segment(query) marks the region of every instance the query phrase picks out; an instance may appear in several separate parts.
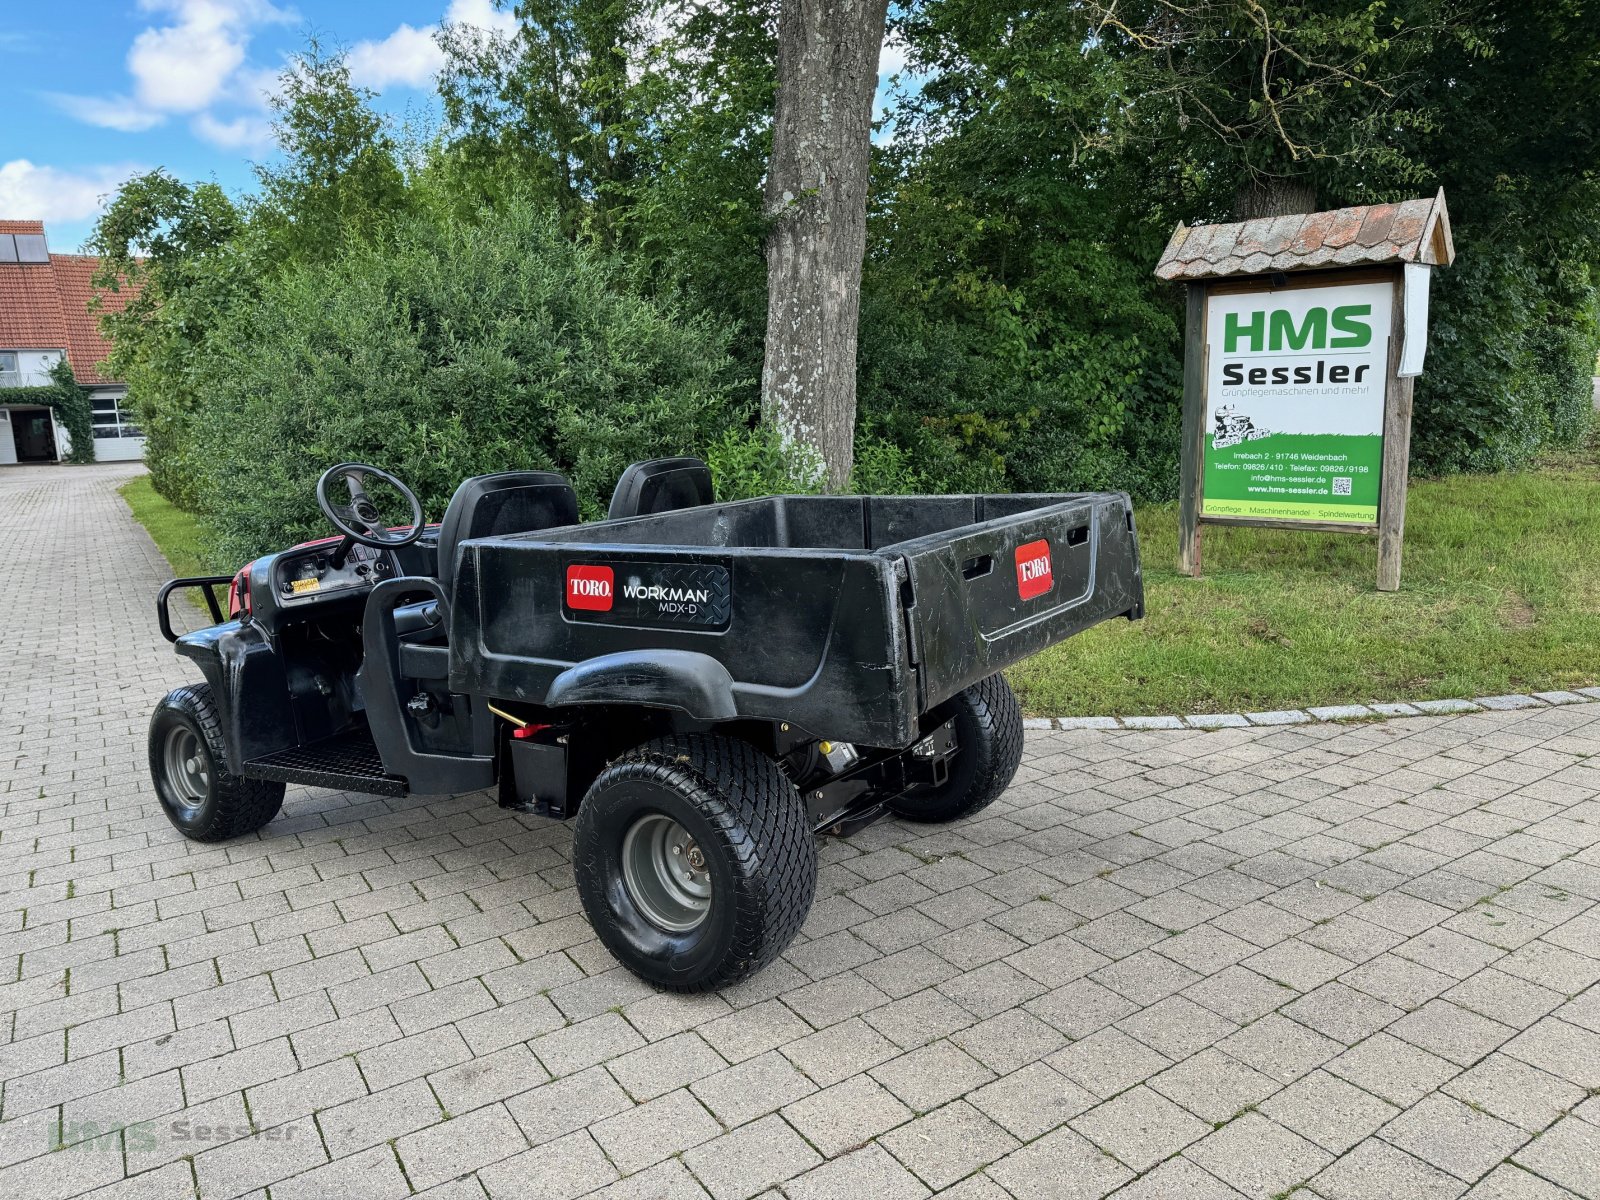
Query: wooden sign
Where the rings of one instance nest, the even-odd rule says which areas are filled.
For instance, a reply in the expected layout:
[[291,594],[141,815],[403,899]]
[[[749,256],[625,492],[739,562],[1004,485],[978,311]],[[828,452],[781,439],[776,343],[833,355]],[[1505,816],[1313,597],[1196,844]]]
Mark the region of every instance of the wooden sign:
[[[1180,492],[1179,570],[1199,576],[1203,525],[1242,525],[1377,535],[1379,591],[1399,588],[1412,405],[1412,378],[1421,371],[1425,345],[1429,267],[1453,258],[1442,194],[1430,200],[1176,231],[1157,274],[1188,283]],[[1328,259],[1352,265],[1320,266]]]

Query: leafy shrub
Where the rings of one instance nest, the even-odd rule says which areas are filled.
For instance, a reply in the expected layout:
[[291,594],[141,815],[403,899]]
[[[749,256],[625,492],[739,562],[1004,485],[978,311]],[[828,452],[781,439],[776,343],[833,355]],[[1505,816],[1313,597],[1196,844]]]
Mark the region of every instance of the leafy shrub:
[[1592,407],[1592,377],[1596,350],[1593,295],[1557,305],[1519,249],[1478,244],[1463,252],[1449,271],[1437,272],[1426,369],[1417,382],[1412,461],[1414,473],[1498,472],[1528,465],[1545,448],[1571,448],[1584,437]]
[[703,456],[712,474],[717,501],[730,501],[777,494],[815,494],[821,487],[822,465],[820,456],[809,448],[785,442],[773,427],[765,424],[750,425],[748,421],[735,428],[726,430],[706,445]]
[[211,335],[201,380],[206,434],[199,490],[200,508],[226,555],[238,560],[327,529],[312,496],[318,473],[339,460],[369,461],[410,482],[431,518],[439,519],[455,486],[467,475],[513,469],[556,469],[570,476],[586,517],[600,516],[620,471],[632,460],[695,451],[728,425],[730,369],[724,330],[620,291],[610,262],[562,236],[548,212],[514,200],[470,223],[418,215],[398,225],[389,244],[346,249],[327,263],[294,267],[265,282],[257,301],[235,305]]
[[[933,492],[1128,490],[1143,499],[1169,499],[1176,491],[1181,367],[1165,359],[1162,346],[1091,325],[1066,331],[1061,344],[1009,343],[979,325],[952,320],[932,322],[877,300],[864,307],[860,404],[863,414],[855,486],[862,491],[862,447],[894,446],[917,489]],[[1171,333],[1171,319],[1157,331]]]

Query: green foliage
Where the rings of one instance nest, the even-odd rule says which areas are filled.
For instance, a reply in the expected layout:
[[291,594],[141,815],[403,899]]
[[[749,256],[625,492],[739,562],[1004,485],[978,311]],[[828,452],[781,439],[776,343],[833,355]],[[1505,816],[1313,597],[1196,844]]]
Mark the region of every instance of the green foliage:
[[[1018,9],[1002,0],[926,0],[907,9],[900,25],[925,85],[900,106],[880,197],[868,287],[889,287],[893,322],[926,321],[927,361],[948,363],[963,329],[973,332],[971,352],[1010,377],[980,405],[968,405],[940,369],[941,400],[895,346],[883,375],[916,404],[952,403],[1013,425],[1011,448],[991,447],[1012,487],[1120,485],[1144,497],[1169,495],[1174,484],[1181,325],[1177,292],[1148,277],[1172,224],[1401,199],[1445,186],[1460,254],[1456,267],[1436,272],[1429,368],[1418,384],[1412,461],[1419,472],[1498,470],[1526,463],[1544,447],[1570,445],[1586,422],[1600,260],[1600,29],[1561,0],[1461,5],[1445,0],[1254,3],[1250,0],[1083,2]],[[863,418],[901,420],[904,403],[863,387]],[[864,317],[863,372],[874,372],[873,355]],[[1043,392],[1021,405],[1011,395],[1028,386]]]
[[1432,335],[1426,372],[1417,383],[1414,463],[1419,470],[1434,472],[1501,470],[1528,463],[1544,447],[1573,447],[1587,428],[1600,308],[1600,66],[1600,25],[1579,18],[1560,0],[1484,5],[1471,27],[1475,35],[1441,42],[1432,52],[1429,74],[1419,84],[1421,99],[1440,115],[1431,130],[1415,134],[1415,154],[1433,165],[1450,201],[1459,258],[1451,270],[1436,272]]
[[88,390],[78,385],[70,363],[64,356],[52,366],[50,373],[52,380],[49,390],[55,394],[47,401],[72,442],[66,460],[76,464],[92,463],[96,459],[93,431],[92,408]]
[[[740,427],[725,430],[701,450],[711,472],[718,501],[746,499],[771,495],[811,495],[823,491],[823,464],[813,447],[786,442],[771,425],[747,423]],[[859,439],[849,491],[858,494],[916,494],[930,490],[928,481],[913,461],[913,456],[895,442],[873,437]]]
[[[1183,312],[1179,293],[1150,272],[1176,221],[1215,221],[1302,204],[1335,207],[1447,190],[1460,259],[1435,275],[1428,369],[1416,386],[1414,468],[1423,473],[1509,469],[1583,435],[1600,320],[1600,27],[1565,0],[1319,0],[1018,4],[1013,0],[915,0],[894,10],[914,81],[895,99],[875,151],[859,343],[856,490],[976,491],[1117,488],[1160,500],[1176,490]],[[754,427],[766,308],[762,190],[776,81],[776,0],[522,0],[513,37],[444,29],[443,128],[403,146],[337,57],[312,46],[287,70],[276,113],[282,159],[260,172],[260,195],[238,201],[156,171],[128,182],[96,229],[104,287],[138,281],[139,298],[105,323],[116,340],[112,368],[129,380],[157,490],[213,520],[236,552],[316,530],[306,484],[333,457],[366,455],[416,477],[435,512],[463,472],[512,465],[553,465],[572,472],[591,513],[628,459],[678,449],[708,456],[723,496],[804,490],[814,473],[768,432]],[[258,465],[245,450],[251,438],[270,444]]]
[[241,213],[216,184],[185,185],[161,169],[132,178],[113,196],[90,238],[90,249],[102,259],[94,284],[108,293],[138,288],[121,312],[103,314],[99,320],[113,343],[106,370],[129,383],[130,405],[146,438],[146,458],[156,490],[174,503],[192,509],[197,502],[194,480],[206,447],[202,429],[193,419],[201,401],[194,380],[195,368],[204,361],[206,337],[221,312],[249,297],[256,280],[231,246],[244,227]]
[[377,240],[409,209],[411,199],[399,162],[399,149],[384,122],[371,108],[374,92],[351,85],[348,65],[341,55],[326,53],[314,39],[280,76],[280,90],[270,100],[281,162],[256,169],[262,188],[254,215],[254,234],[270,245],[262,260],[321,261],[334,256],[344,243]]
[[820,491],[821,461],[808,447],[796,447],[786,443],[772,426],[744,424],[725,431],[704,446],[703,456],[712,474],[716,497],[720,501],[740,500],[775,494],[814,494]]
[[[1169,176],[1169,197],[1196,207],[1191,216],[1236,219],[1314,209],[1321,200],[1356,204],[1391,198],[1394,189],[1426,188],[1433,172],[1406,134],[1433,129],[1440,115],[1417,95],[1432,53],[1445,44],[1482,47],[1463,7],[1450,0],[1275,0],[1195,0],[1179,9],[1162,0],[1089,0],[1057,8],[1055,18],[1079,33],[1084,69],[1109,102],[1078,126],[1087,149],[1146,159]],[[1306,207],[1278,207],[1289,196]]]
[[447,25],[440,40],[447,57],[439,88],[451,137],[449,154],[456,177],[472,195],[491,200],[508,190],[552,203],[568,233],[587,232],[609,247],[615,243],[617,221],[635,172],[640,131],[649,116],[629,76],[629,64],[641,55],[649,28],[637,0],[523,0],[516,8],[520,27],[510,38],[466,25]]
[[369,461],[397,474],[416,490],[430,516],[438,519],[456,485],[467,475],[513,469],[557,469],[571,477],[586,518],[601,515],[618,475],[633,460],[699,450],[729,423],[727,333],[625,292],[605,258],[563,236],[557,218],[527,201],[508,200],[470,224],[423,214],[396,224],[386,245],[350,245],[327,263],[301,264],[264,283],[256,300],[229,313],[211,333],[201,384],[209,446],[197,480],[200,507],[215,530],[225,557],[238,560],[327,529],[311,490],[325,466],[341,460]]
[[928,83],[896,113],[896,141],[883,157],[862,327],[861,400],[864,422],[906,446],[935,488],[1050,491],[1111,486],[1158,498],[1172,494],[1181,385],[1179,299],[1149,274],[1165,235],[1165,220],[1127,202],[1150,187],[1141,161],[1075,145],[1072,129],[1101,120],[1107,82],[1080,49],[1089,35],[1081,9],[1049,6],[1001,23],[993,6],[930,1],[903,23],[915,65],[931,73]]
[[63,357],[50,370],[51,384],[7,389],[0,396],[7,405],[42,405],[51,409],[70,440],[70,448],[64,461],[84,465],[96,461],[93,436],[92,409],[87,390],[77,385],[70,364]]
[[179,506],[195,510],[201,503],[200,485],[211,459],[208,386],[213,335],[220,325],[248,314],[269,282],[300,264],[329,261],[349,245],[376,242],[409,211],[412,198],[399,164],[399,148],[370,107],[371,93],[351,86],[346,64],[313,43],[284,70],[273,106],[281,161],[258,171],[262,194],[237,205],[214,183],[186,185],[162,169],[132,178],[113,196],[90,238],[91,250],[103,259],[96,286],[112,292],[137,284],[140,290],[122,312],[101,317],[114,346],[108,369],[128,382],[135,415],[147,437],[146,456],[157,491]]

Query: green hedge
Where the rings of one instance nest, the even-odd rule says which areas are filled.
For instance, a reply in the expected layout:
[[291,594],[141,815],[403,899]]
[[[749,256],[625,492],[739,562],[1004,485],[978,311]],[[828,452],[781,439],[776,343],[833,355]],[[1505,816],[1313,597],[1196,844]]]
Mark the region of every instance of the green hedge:
[[92,415],[88,391],[77,384],[69,363],[64,357],[51,368],[52,384],[8,389],[0,393],[0,400],[9,405],[42,405],[50,408],[70,438],[71,448],[64,460],[76,464],[86,464],[95,462]]
[[633,460],[700,449],[740,421],[731,400],[726,331],[624,292],[609,261],[566,238],[543,208],[513,202],[469,222],[425,215],[405,220],[387,245],[347,249],[328,263],[295,267],[264,284],[258,297],[233,306],[207,338],[195,391],[203,400],[186,422],[205,436],[183,462],[195,473],[194,492],[224,560],[237,561],[329,530],[313,499],[313,484],[328,464],[349,460],[370,462],[407,480],[436,521],[462,478],[512,469],[557,469],[572,479],[586,518],[601,514],[619,474]]

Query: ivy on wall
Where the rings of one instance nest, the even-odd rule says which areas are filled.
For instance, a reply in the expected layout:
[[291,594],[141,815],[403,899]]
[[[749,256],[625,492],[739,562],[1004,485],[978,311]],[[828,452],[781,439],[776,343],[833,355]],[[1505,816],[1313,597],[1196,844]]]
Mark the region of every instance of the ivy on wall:
[[92,413],[88,390],[78,385],[68,362],[64,357],[51,368],[52,383],[47,385],[5,389],[0,395],[0,401],[7,405],[42,405],[50,408],[70,439],[71,446],[65,461],[84,465],[95,461]]

